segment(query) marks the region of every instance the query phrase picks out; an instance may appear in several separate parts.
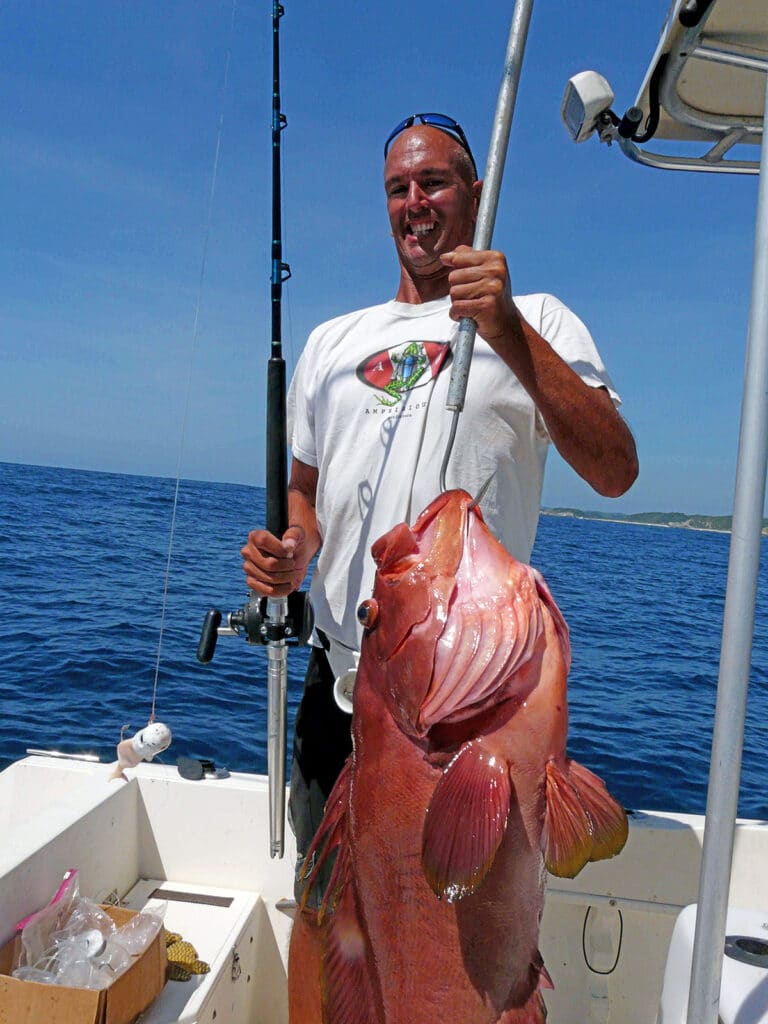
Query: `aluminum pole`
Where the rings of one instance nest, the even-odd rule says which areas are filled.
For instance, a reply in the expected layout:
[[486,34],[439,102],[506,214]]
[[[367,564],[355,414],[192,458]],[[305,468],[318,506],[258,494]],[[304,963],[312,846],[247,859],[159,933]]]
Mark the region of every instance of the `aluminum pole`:
[[[723,951],[738,800],[748,680],[750,670],[768,450],[768,131],[763,131],[750,312],[734,504],[719,675],[708,794],[687,1020],[688,1024],[717,1024],[721,981]],[[766,111],[768,107],[768,79],[766,83]]]
[[[267,687],[268,707],[267,752],[269,795],[270,837],[270,857],[282,858],[284,853],[284,836],[286,775],[287,689],[287,662],[288,650],[286,642],[282,640],[267,644]],[[284,623],[287,613],[287,599],[282,598],[267,600],[267,615],[271,623]]]
[[[508,40],[503,74],[498,97],[472,248],[478,250],[487,250],[491,243],[504,167],[533,4],[533,0],[516,0]],[[463,318],[453,352],[453,359],[446,408],[455,412],[441,471],[440,483],[442,491],[446,489],[445,477],[459,415],[464,404],[477,326],[473,319]]]

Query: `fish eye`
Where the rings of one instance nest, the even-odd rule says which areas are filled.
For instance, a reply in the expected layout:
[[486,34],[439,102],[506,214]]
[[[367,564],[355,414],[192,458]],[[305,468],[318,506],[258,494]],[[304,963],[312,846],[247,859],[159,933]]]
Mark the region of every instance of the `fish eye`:
[[378,607],[377,602],[372,598],[361,603],[357,611],[357,615],[358,619],[365,629],[370,629],[376,622],[378,615]]

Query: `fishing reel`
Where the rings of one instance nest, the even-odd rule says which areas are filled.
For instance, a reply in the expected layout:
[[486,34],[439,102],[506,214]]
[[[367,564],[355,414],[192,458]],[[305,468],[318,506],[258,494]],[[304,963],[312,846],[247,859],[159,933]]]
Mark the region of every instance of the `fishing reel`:
[[287,644],[304,646],[308,644],[314,625],[314,617],[308,593],[304,591],[290,593],[286,598],[274,599],[252,597],[244,606],[226,615],[226,622],[222,626],[223,614],[219,609],[210,609],[205,616],[197,649],[197,660],[206,665],[212,660],[218,636],[242,636],[249,644]]

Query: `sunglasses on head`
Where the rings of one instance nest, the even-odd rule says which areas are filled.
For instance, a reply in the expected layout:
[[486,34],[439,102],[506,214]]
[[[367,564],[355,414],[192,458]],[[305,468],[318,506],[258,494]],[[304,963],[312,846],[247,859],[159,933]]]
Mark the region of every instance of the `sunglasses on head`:
[[448,134],[458,142],[466,152],[471,160],[474,173],[477,179],[477,166],[467,139],[462,128],[456,120],[444,114],[429,112],[414,114],[404,119],[395,127],[386,140],[384,147],[384,155],[386,159],[390,146],[394,139],[407,129],[413,126],[415,122],[436,128]]

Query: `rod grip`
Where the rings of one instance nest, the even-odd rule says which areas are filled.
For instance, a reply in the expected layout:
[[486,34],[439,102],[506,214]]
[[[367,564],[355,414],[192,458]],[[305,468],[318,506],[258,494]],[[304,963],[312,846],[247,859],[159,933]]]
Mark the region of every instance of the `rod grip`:
[[288,525],[287,480],[287,440],[285,387],[286,373],[284,360],[280,357],[273,357],[268,362],[267,377],[266,479],[266,529],[276,537],[281,538]]

